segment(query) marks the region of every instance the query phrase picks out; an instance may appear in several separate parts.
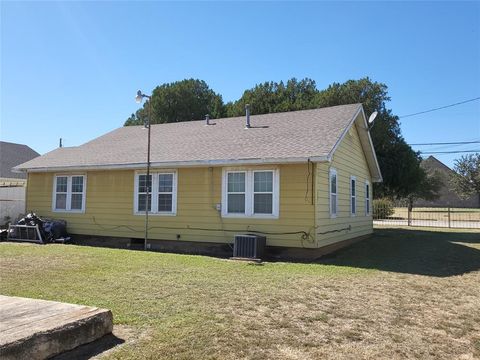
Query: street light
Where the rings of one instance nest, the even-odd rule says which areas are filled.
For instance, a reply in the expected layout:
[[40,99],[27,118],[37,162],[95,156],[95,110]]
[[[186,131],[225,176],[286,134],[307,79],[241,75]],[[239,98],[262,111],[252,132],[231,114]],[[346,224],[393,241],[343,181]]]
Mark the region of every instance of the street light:
[[144,125],[148,130],[147,155],[147,163],[146,186],[146,193],[145,216],[145,227],[144,246],[144,250],[147,250],[148,232],[149,201],[150,193],[150,186],[153,184],[150,180],[150,149],[151,129],[150,125],[151,117],[151,96],[143,94],[141,90],[138,90],[135,99],[136,103],[141,103],[145,97],[149,100],[148,105],[148,116],[145,121]]

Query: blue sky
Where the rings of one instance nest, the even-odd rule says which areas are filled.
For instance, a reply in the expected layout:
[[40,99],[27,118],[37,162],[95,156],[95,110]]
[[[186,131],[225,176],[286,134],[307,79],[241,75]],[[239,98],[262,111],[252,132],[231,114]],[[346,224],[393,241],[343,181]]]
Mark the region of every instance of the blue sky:
[[[238,99],[244,90],[264,81],[309,77],[315,80],[319,89],[334,83],[367,76],[388,85],[392,101],[388,104],[395,114],[404,115],[480,96],[480,2],[373,2],[245,3],[75,2],[15,2],[1,1],[1,140],[24,143],[41,153],[55,149],[61,136],[66,147],[79,145],[122,125],[127,117],[138,108],[133,98],[138,89],[149,92],[157,85],[187,78],[202,78],[227,101]],[[463,105],[402,120],[402,132],[408,142],[413,143],[480,140],[480,100]],[[480,143],[453,147],[430,147],[435,150],[480,149]],[[437,155],[450,166],[457,155]]]

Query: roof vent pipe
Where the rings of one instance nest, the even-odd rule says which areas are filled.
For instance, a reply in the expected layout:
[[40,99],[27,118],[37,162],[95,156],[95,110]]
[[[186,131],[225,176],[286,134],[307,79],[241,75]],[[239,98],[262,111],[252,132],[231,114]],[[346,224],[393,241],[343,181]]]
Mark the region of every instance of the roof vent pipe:
[[206,125],[210,125],[210,118],[209,114],[206,114],[205,117]]
[[245,105],[246,117],[246,123],[245,128],[251,128],[250,119],[250,105],[248,104]]

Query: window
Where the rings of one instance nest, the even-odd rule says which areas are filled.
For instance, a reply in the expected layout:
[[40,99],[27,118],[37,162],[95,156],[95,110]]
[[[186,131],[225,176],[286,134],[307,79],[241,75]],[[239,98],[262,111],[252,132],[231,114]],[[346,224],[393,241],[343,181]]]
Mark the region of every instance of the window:
[[147,205],[147,192],[148,194],[148,211],[151,211],[151,207],[152,185],[152,174],[150,174],[147,181],[147,174],[142,174],[138,176],[138,204],[137,211],[146,211]]
[[330,197],[330,213],[331,217],[336,217],[337,213],[337,173],[335,169],[331,168],[330,171],[329,177]]
[[351,215],[354,216],[356,215],[356,178],[353,176],[351,176],[350,181],[350,186],[351,204]]
[[53,211],[76,212],[85,212],[85,183],[86,177],[83,175],[56,175],[54,182],[53,202],[52,207]]
[[370,215],[370,185],[368,181],[366,181],[365,186],[365,212],[366,216]]
[[246,188],[245,184],[246,180],[246,172],[229,172],[227,175],[227,212],[230,214],[244,214],[245,212]]
[[278,217],[279,209],[279,195],[278,174],[278,170],[243,170],[233,171],[225,171],[223,177],[222,216],[227,217]]
[[254,198],[253,203],[253,214],[273,214],[273,171],[253,171],[254,179],[254,187],[253,194]]
[[[134,202],[135,209],[135,213],[140,214],[145,213],[148,205],[148,211],[153,214],[157,214],[176,215],[176,190],[177,186],[176,181],[176,172],[151,172],[147,180],[147,175],[143,173],[137,173],[135,179],[135,198]],[[148,193],[148,201],[147,198],[147,191]]]

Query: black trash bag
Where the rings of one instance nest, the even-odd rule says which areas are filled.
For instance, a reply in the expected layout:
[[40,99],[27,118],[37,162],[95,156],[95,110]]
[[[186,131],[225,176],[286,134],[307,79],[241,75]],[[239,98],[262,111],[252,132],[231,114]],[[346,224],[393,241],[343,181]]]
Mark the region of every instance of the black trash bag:
[[[66,221],[62,220],[43,219],[36,215],[35,213],[31,212],[24,217],[17,221],[17,225],[24,225],[33,226],[38,225],[39,231],[43,242],[46,243],[53,242],[58,239],[67,239]],[[10,238],[19,238],[33,240],[38,240],[35,233],[31,231],[25,231],[25,229],[19,228],[12,228],[10,231]]]
[[48,242],[49,241],[54,241],[54,240],[67,237],[66,225],[66,221],[62,220],[46,220],[44,223],[44,231],[46,234]]

